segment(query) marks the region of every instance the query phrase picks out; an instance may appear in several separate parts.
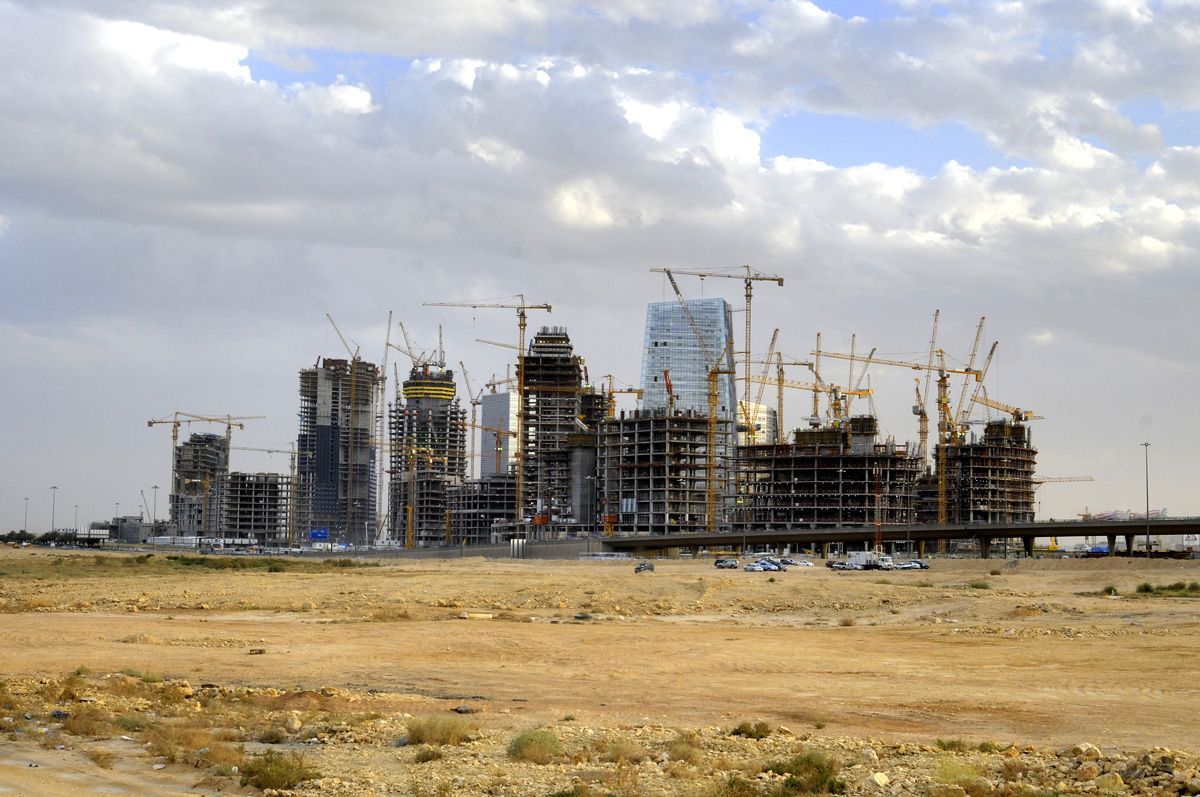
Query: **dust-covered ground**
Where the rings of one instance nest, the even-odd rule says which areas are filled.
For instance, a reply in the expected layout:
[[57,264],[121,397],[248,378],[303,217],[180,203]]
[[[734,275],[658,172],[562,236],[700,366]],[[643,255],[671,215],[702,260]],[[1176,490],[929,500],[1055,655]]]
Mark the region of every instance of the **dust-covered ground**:
[[[838,573],[819,567],[767,573],[715,570],[709,561],[659,561],[655,572],[634,575],[631,563],[453,561],[341,566],[323,562],[104,554],[4,548],[0,563],[0,795],[252,793],[269,780],[249,774],[269,762],[308,769],[295,794],[784,795],[823,790],[880,794],[1200,794],[1194,754],[1200,747],[1200,589],[1200,563],[1126,560],[935,560],[930,571]],[[540,764],[509,755],[512,739],[533,728],[551,732],[555,746]],[[450,744],[422,743],[429,723],[450,725]],[[822,763],[840,770],[823,780],[802,774]]]

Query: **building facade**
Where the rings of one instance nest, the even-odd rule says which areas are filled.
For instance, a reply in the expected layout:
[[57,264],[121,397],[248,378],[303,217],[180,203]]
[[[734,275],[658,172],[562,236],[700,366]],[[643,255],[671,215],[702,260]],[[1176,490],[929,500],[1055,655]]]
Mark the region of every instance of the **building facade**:
[[172,488],[170,498],[170,519],[179,536],[214,536],[220,529],[222,498],[229,470],[229,444],[226,436],[207,433],[193,434],[175,449]]
[[378,487],[378,468],[373,440],[375,424],[375,399],[379,375],[377,366],[366,361],[324,358],[314,367],[299,371],[300,392],[299,431],[297,439],[296,528],[302,538],[317,530],[325,532],[331,542],[361,545],[372,543],[376,526],[376,502]]
[[462,482],[466,471],[466,439],[465,412],[457,397],[453,371],[430,365],[413,368],[403,386],[403,400],[392,405],[390,421],[389,539],[406,545],[429,546],[452,541],[451,520],[447,498],[447,489]]

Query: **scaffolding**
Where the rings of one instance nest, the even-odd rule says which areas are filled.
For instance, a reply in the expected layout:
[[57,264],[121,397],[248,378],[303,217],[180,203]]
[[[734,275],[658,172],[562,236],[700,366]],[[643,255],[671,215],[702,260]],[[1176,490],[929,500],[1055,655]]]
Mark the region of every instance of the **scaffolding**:
[[314,367],[299,371],[300,394],[297,477],[296,481],[297,529],[304,536],[309,530],[326,529],[330,538],[352,545],[364,545],[370,542],[370,531],[374,528],[378,475],[373,435],[378,367],[366,361],[324,358]]
[[793,444],[744,446],[739,449],[738,466],[743,487],[734,523],[739,529],[774,529],[911,524],[916,519],[916,485],[922,462],[912,446],[877,442],[878,424],[873,416],[857,416],[840,426],[796,430]]
[[969,442],[947,446],[945,459],[947,472],[948,521],[952,523],[1012,523],[1031,522],[1035,519],[1034,480],[1036,449],[1032,447],[1030,431],[1026,425],[1008,419],[988,422],[981,437],[972,436]]
[[[457,398],[453,371],[428,365],[413,368],[403,386],[404,401],[393,404],[390,411],[390,444],[389,531],[391,540],[405,540],[405,545],[427,546],[449,541],[450,517],[448,513],[447,489],[463,480],[466,468],[466,443],[465,412]],[[412,537],[409,541],[410,506]]]
[[602,488],[598,501],[604,508],[605,527],[622,534],[657,534],[699,532],[706,530],[706,482],[708,451],[708,415],[690,410],[669,412],[665,409],[650,409],[606,420],[599,425],[597,470]]

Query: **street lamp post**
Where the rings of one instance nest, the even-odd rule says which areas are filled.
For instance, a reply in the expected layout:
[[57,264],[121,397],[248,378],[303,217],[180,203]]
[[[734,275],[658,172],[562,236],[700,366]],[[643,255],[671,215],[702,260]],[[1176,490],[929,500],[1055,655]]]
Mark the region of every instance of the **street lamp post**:
[[1146,544],[1146,551],[1148,559],[1151,554],[1150,523],[1149,484],[1148,457],[1148,451],[1151,444],[1148,442],[1143,442],[1145,465],[1145,504]]
[[25,496],[24,501],[24,522],[22,531],[28,533],[28,506],[29,498]]
[[152,521],[152,525],[156,523],[156,517],[157,495],[158,490],[160,489],[158,485],[152,485],[153,495]]
[[78,511],[79,505],[75,503],[74,508],[74,528],[77,533],[79,529],[78,522]]
[[54,532],[55,520],[56,496],[57,486],[51,486],[52,500],[52,510],[51,525],[50,531]]

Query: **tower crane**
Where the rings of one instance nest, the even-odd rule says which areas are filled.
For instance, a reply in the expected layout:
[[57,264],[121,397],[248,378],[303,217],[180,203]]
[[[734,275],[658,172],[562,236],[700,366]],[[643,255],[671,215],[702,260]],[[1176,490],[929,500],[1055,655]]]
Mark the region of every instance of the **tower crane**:
[[985,390],[983,395],[976,397],[974,403],[1009,414],[1015,422],[1019,423],[1031,420],[1041,419],[1043,416],[1036,415],[1032,410],[1023,410],[1015,406],[994,400],[988,397]]
[[468,478],[475,479],[475,429],[477,418],[477,412],[482,403],[481,399],[484,388],[474,391],[465,365],[461,360],[459,364],[462,370],[471,409],[471,430],[469,444],[469,467]]
[[549,303],[527,303],[524,294],[517,294],[518,303],[450,302],[426,302],[423,306],[436,306],[478,309],[512,309],[516,311],[519,335],[518,340],[517,381],[518,404],[515,459],[517,464],[514,515],[514,524],[519,524],[522,518],[523,492],[524,384],[525,338],[527,323],[527,310],[544,310],[549,313],[553,311]]
[[297,468],[297,456],[312,457],[314,452],[297,452],[294,443],[289,443],[289,449],[266,448],[239,446],[233,450],[252,451],[273,454],[289,454],[290,458],[289,473],[290,481],[287,532],[288,545],[294,544],[296,540],[296,508],[297,495],[296,490]]
[[868,397],[873,394],[871,389],[844,389],[840,386],[826,383],[819,383],[784,379],[778,376],[773,379],[762,376],[752,378],[752,382],[762,385],[769,384],[775,384],[780,389],[784,387],[827,394],[830,396],[831,408],[831,413],[836,420],[845,420],[848,416],[849,406],[848,402],[843,403],[843,396]]
[[[698,277],[702,280],[709,277],[718,278],[740,279],[744,281],[745,304],[744,387],[742,405],[742,414],[748,428],[753,424],[749,414],[748,398],[750,391],[751,372],[752,310],[753,283],[757,281],[773,282],[782,287],[784,283],[784,277],[776,275],[766,275],[753,269],[748,265],[743,265],[736,271],[701,271],[679,270],[664,268],[651,268],[652,272],[693,276]],[[671,279],[672,284],[678,294],[677,287]]]
[[607,381],[606,406],[606,417],[610,419],[615,417],[616,399],[615,397],[617,393],[634,395],[639,402],[643,397],[644,393],[643,389],[631,387],[619,388],[615,388],[615,375],[609,373],[601,375],[601,378]]
[[224,416],[213,416],[177,411],[171,416],[166,418],[149,420],[146,425],[151,428],[156,425],[170,424],[172,428],[171,447],[171,468],[173,492],[180,492],[179,488],[178,477],[175,466],[175,453],[178,446],[179,430],[180,424],[197,422],[223,424],[227,427],[225,436],[227,451],[231,444],[231,436],[232,428],[236,426],[240,431],[245,429],[243,421],[250,420],[263,419],[267,416],[233,416],[228,414]]
[[[984,328],[986,316],[981,316],[977,328],[976,333],[967,362],[967,368],[973,368]],[[964,404],[970,382],[964,379],[958,402],[955,408],[955,419],[961,419],[964,409]]]
[[721,366],[732,348],[727,342],[716,358],[712,360],[711,352],[670,269],[660,269],[668,279],[700,348],[704,362],[708,368],[707,386],[708,398],[706,477],[706,530],[710,533],[716,533],[716,448],[718,425],[717,411],[719,386],[719,376],[724,375],[736,376],[736,371],[731,367]]
[[[766,378],[775,353],[775,349],[780,329],[774,328],[766,356],[762,362],[764,366],[762,376],[756,381],[759,385],[754,405],[755,418],[750,418],[747,414],[747,431],[751,445],[757,443],[758,424],[754,422],[758,419],[762,404],[763,395],[766,385],[770,381]],[[776,438],[778,435],[778,412],[776,418]]]
[[[928,372],[937,371],[938,432],[939,436],[937,477],[938,481],[938,523],[944,525],[947,521],[946,456],[946,447],[961,440],[960,428],[951,416],[949,401],[949,374],[969,375],[978,381],[982,381],[982,372],[973,368],[958,369],[945,366],[945,351],[939,348],[936,352],[937,363],[933,366],[910,362],[880,358],[874,358],[873,363]],[[853,355],[825,352],[824,356],[836,359],[853,360],[857,358]]]

